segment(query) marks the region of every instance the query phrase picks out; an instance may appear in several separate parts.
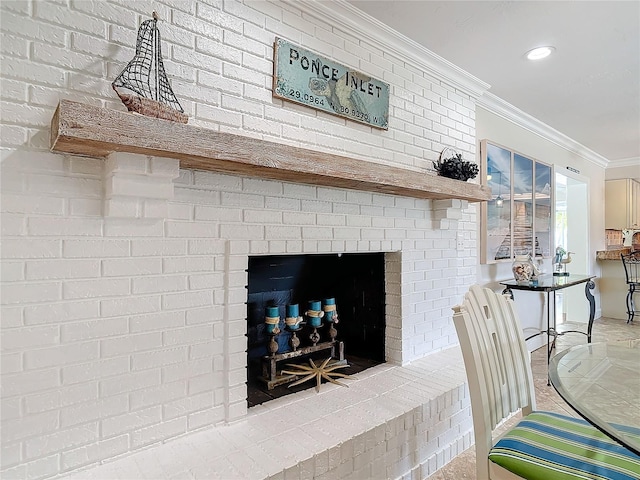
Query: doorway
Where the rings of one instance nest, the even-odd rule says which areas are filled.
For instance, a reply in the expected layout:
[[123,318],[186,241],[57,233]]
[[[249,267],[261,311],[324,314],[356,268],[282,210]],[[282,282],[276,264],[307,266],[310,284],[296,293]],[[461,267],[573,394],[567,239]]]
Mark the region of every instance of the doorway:
[[[589,274],[589,210],[588,179],[569,171],[555,172],[555,245],[563,247],[566,251],[571,252],[571,261],[567,266],[567,272],[578,274]],[[569,288],[557,292],[556,301],[557,323],[560,324],[566,321],[587,323],[589,316],[589,306],[582,288]]]

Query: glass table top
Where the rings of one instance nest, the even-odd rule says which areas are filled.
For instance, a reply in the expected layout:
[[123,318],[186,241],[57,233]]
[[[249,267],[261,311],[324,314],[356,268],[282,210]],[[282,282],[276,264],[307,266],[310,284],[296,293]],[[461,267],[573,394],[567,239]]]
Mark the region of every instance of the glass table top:
[[551,382],[563,399],[582,416],[605,433],[636,453],[640,455],[640,340],[627,340],[622,342],[595,343],[575,346],[559,353],[550,360],[549,374]]
[[499,284],[512,289],[522,290],[543,291],[549,291],[558,290],[582,283],[587,282],[596,277],[593,275],[571,274],[570,275],[564,276],[545,275],[539,276],[536,283],[531,282],[527,283],[519,283],[515,280],[507,280],[499,282]]

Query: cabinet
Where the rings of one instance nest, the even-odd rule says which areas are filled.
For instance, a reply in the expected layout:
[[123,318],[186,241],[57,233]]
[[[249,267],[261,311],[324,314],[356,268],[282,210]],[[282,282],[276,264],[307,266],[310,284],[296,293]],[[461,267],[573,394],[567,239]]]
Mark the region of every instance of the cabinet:
[[640,182],[633,179],[617,179],[605,181],[605,228],[619,230],[635,226],[640,226]]

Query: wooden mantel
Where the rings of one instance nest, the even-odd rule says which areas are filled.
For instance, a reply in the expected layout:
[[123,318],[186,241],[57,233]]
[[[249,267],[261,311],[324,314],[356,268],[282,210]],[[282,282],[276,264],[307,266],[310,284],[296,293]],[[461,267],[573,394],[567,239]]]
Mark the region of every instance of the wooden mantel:
[[488,187],[411,170],[252,138],[125,112],[63,100],[59,104],[51,122],[51,151],[104,158],[113,152],[124,152],[179,159],[181,167],[307,184],[354,189],[428,199],[459,199],[475,202],[489,200],[492,195]]

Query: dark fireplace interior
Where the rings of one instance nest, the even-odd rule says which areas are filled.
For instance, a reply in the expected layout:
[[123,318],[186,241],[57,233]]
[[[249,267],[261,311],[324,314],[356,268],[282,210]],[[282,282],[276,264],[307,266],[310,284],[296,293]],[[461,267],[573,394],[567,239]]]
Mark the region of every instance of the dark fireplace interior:
[[[247,315],[248,327],[247,371],[248,403],[250,407],[278,397],[316,386],[315,379],[294,387],[290,385],[296,378],[276,385],[270,384],[266,370],[271,352],[269,345],[272,336],[277,345],[277,355],[286,357],[293,349],[290,342],[293,333],[285,326],[286,305],[298,304],[303,323],[295,333],[300,342],[299,351],[314,344],[310,336],[314,331],[304,313],[308,308],[310,301],[321,301],[324,305],[324,299],[334,298],[339,321],[333,324],[337,333],[335,341],[344,344],[344,358],[349,366],[337,371],[347,374],[353,374],[385,361],[385,320],[384,253],[367,253],[363,254],[340,254],[254,256],[249,258]],[[318,364],[331,355],[331,350],[325,349],[290,358],[279,359],[275,367],[278,374],[290,364],[308,365],[311,358]],[[266,307],[277,306],[280,319],[278,324],[279,334],[269,335],[265,318]],[[319,337],[317,345],[325,345],[331,341],[329,331],[331,325],[324,320],[317,330]],[[334,350],[334,359],[339,355]]]

